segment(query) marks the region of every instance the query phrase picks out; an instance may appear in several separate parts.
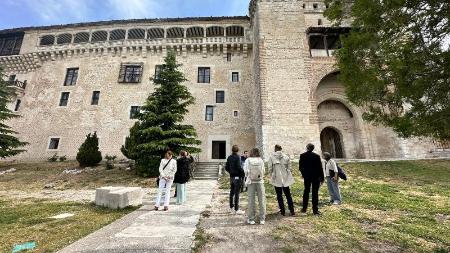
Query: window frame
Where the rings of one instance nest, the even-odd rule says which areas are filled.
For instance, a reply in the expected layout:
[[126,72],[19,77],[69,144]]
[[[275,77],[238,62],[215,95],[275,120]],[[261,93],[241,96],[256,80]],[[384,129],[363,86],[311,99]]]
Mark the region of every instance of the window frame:
[[[197,83],[211,83],[211,67],[198,67]],[[206,74],[206,70],[208,70],[208,74]],[[203,73],[200,72],[204,71],[203,72]]]
[[[93,91],[91,99],[91,105],[99,105],[100,96],[101,92],[99,91]],[[97,95],[97,96],[94,95],[98,94]],[[97,103],[94,103],[95,102]]]
[[[129,115],[129,119],[134,120],[138,119],[138,115],[141,111],[142,106],[132,105],[131,107],[130,105]],[[133,108],[137,108],[138,109],[137,111],[133,111]]]
[[[231,82],[234,83],[239,83],[240,81],[240,72],[238,71],[232,71],[231,74]],[[237,74],[237,81],[235,81],[234,76],[235,78],[235,74]]]
[[[59,101],[59,107],[67,107],[69,103],[70,96],[70,92],[64,91],[60,93],[62,94],[61,95]],[[63,100],[63,97],[66,93],[67,95],[67,99]],[[63,106],[63,103],[61,102],[66,101],[66,102]]]
[[[141,63],[122,63],[120,67],[118,82],[121,83],[140,83],[142,79],[143,73],[143,64]],[[129,75],[135,76],[129,79]],[[129,72],[130,70],[131,68],[131,72]]]
[[[58,151],[60,149],[61,143],[61,137],[57,136],[50,136],[48,139],[47,147],[47,151]],[[52,144],[52,140],[55,140],[53,139],[57,139],[57,145],[55,149],[51,149],[50,146]]]
[[15,104],[14,111],[15,112],[19,111],[21,103],[22,102],[21,99],[17,99]]
[[232,62],[232,53],[231,52],[227,52],[226,56],[227,62]]
[[238,110],[233,110],[233,117],[235,118],[239,118],[240,114],[240,111]]
[[[216,104],[221,104],[225,103],[225,90],[216,90],[215,93],[215,100]],[[219,94],[224,94],[221,96],[219,96]],[[219,101],[219,98],[221,98],[221,100]],[[221,101],[223,102],[219,102]]]
[[[68,68],[66,69],[66,73],[63,86],[75,86],[77,82],[79,74],[79,69],[78,67],[76,68]],[[70,83],[69,80],[69,73],[70,75]]]
[[[214,106],[212,105],[206,105],[205,110],[205,121],[214,121]],[[211,113],[208,113],[208,109],[211,109]],[[210,116],[210,119],[207,117]]]
[[154,79],[159,79],[160,77],[160,73],[163,67],[163,64],[158,64],[154,66],[156,67],[155,68]]

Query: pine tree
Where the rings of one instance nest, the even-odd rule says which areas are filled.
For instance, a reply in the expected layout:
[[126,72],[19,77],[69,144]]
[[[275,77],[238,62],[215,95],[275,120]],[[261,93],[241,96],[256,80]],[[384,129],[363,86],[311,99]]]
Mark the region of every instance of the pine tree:
[[169,149],[176,153],[182,150],[185,150],[191,153],[197,153],[201,151],[197,146],[202,142],[196,139],[197,136],[196,131],[193,126],[181,124],[185,115],[188,111],[187,106],[194,104],[194,98],[188,90],[182,83],[187,81],[183,74],[179,69],[180,65],[176,61],[176,57],[173,52],[169,52],[158,76],[152,79],[156,87],[155,91],[148,97],[139,115],[138,120],[130,130],[130,134],[121,150],[125,156],[136,161],[136,167],[139,173],[144,176],[154,176],[158,175],[159,160],[163,157],[165,152]]
[[0,158],[4,158],[14,156],[27,150],[19,149],[29,143],[25,142],[21,142],[18,138],[13,135],[18,133],[13,131],[11,127],[5,124],[5,120],[6,121],[13,118],[19,117],[19,115],[15,114],[10,110],[8,108],[8,104],[11,99],[11,95],[13,91],[8,87],[6,82],[3,79],[3,72],[0,67]]
[[101,152],[99,150],[99,145],[98,138],[96,132],[94,132],[94,134],[89,133],[86,137],[86,138],[85,142],[81,145],[77,154],[76,158],[79,163],[81,167],[94,166],[101,162],[102,158]]

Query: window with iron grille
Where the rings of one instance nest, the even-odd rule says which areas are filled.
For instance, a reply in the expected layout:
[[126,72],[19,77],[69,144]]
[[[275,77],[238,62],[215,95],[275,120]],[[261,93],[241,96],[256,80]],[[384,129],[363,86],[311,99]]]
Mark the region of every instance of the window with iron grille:
[[206,106],[205,116],[205,120],[208,121],[213,121],[214,111],[214,107],[212,106]]
[[51,150],[57,150],[59,146],[60,138],[51,138],[49,144],[48,149]]
[[79,68],[71,68],[67,69],[66,75],[64,83],[64,86],[71,86],[76,85],[78,74],[78,72]]
[[143,69],[143,65],[141,64],[122,64],[120,70],[119,79],[119,83],[139,83],[141,80]]
[[225,101],[225,91],[216,91],[216,103],[224,103]]
[[232,82],[239,82],[239,72],[232,72]]
[[7,35],[0,35],[0,56],[13,55],[17,55],[21,52],[20,51],[23,39],[23,35],[14,36],[14,34],[10,35],[6,34]]
[[155,72],[154,79],[159,79],[160,77],[160,73],[162,69],[163,66],[161,65],[156,65],[155,68]]
[[69,94],[71,93],[67,92],[62,92],[61,94],[60,103],[59,101],[59,106],[67,106],[69,98]]
[[199,67],[198,70],[198,83],[210,83],[210,67]]
[[98,105],[100,96],[100,91],[93,91],[91,103],[91,105]]
[[232,54],[231,53],[227,53],[227,62],[231,62],[232,58]]
[[17,99],[14,111],[18,111],[20,107],[21,101],[20,99]]
[[139,106],[131,106],[130,113],[130,119],[137,119],[140,113],[140,111],[141,107]]

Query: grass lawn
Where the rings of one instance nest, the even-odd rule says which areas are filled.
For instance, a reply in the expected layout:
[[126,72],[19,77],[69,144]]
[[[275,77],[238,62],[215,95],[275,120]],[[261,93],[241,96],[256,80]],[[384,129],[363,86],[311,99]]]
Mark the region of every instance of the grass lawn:
[[[136,209],[130,208],[122,210],[113,210],[97,207],[91,203],[60,201],[31,198],[19,199],[0,197],[0,252],[11,252],[14,245],[36,240],[37,246],[35,252],[54,252],[97,230]],[[154,186],[154,180],[141,178],[135,175],[133,171],[127,171],[118,169],[106,170],[102,165],[91,171],[85,171],[76,175],[61,173],[66,169],[77,168],[77,163],[72,161],[67,162],[19,163],[0,163],[0,171],[15,168],[16,172],[0,176],[0,191],[19,191],[27,193],[42,192],[45,185],[49,183],[55,183],[55,190],[92,190],[98,187],[109,185],[138,186],[147,187]],[[74,213],[73,217],[57,220],[48,218],[63,213]]]
[[[349,180],[340,184],[343,204],[339,206],[328,205],[329,196],[325,184],[320,189],[320,210],[323,215],[319,217],[312,216],[310,209],[308,216],[298,216],[294,219],[283,219],[273,228],[272,237],[284,244],[283,252],[394,252],[450,252],[450,160],[424,160],[416,161],[378,162],[341,164],[347,173]],[[298,170],[298,164],[293,164],[296,182],[291,188],[296,206],[297,213],[299,213],[303,186]],[[278,209],[274,187],[266,183],[268,222]],[[221,179],[222,187],[228,187],[228,178]]]

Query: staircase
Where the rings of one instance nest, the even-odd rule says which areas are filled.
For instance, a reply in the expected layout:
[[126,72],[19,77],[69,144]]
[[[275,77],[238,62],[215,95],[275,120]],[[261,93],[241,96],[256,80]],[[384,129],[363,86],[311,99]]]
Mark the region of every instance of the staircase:
[[218,180],[219,168],[220,163],[214,162],[197,162],[195,166],[194,175],[194,179],[197,180]]

